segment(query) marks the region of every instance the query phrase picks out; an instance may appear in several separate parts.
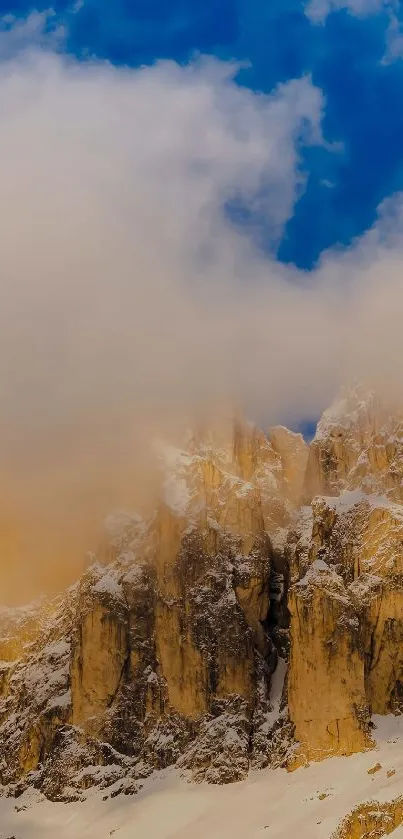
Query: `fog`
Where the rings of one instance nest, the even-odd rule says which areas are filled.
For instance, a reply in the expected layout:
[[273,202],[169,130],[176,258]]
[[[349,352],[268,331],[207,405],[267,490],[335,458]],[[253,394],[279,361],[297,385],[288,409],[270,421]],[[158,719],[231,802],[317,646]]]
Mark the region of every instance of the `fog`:
[[140,70],[117,69],[100,62],[77,63],[64,57],[44,38],[39,15],[27,22],[28,48],[21,25],[0,37],[0,254],[0,581],[3,601],[21,600],[72,581],[98,537],[103,517],[114,508],[146,508],[155,490],[155,471],[148,444],[155,435],[175,437],[183,426],[232,403],[261,424],[296,423],[319,415],[342,382],[354,375],[395,395],[401,388],[402,220],[400,195],[380,208],[379,223],[349,250],[326,253],[317,269],[308,275],[281,265],[258,248],[252,226],[236,225],[229,204],[264,219],[272,246],[279,240],[306,181],[298,154],[299,142],[322,144],[321,121],[327,103],[309,78],[294,80],[267,96],[242,89],[234,81],[237,67],[202,58],[185,68],[168,61]]

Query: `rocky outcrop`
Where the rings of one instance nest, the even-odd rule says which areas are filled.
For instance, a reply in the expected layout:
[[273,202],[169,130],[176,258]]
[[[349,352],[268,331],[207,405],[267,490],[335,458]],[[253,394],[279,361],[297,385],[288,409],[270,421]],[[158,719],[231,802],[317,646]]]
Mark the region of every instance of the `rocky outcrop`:
[[371,745],[368,732],[369,712],[365,691],[364,659],[360,635],[360,625],[354,605],[349,597],[342,578],[321,560],[316,560],[303,579],[292,588],[289,604],[291,615],[291,650],[288,689],[290,715],[295,725],[295,736],[300,746],[294,757],[293,768],[310,760],[319,760],[330,755],[347,755],[363,750]]
[[356,807],[343,821],[337,830],[332,836],[332,839],[366,839],[370,837],[373,839],[380,839],[392,833],[403,823],[403,798],[400,797],[392,801],[383,803],[376,801],[367,802]]
[[52,612],[43,612],[27,646],[16,647],[14,659],[3,665],[3,697],[0,709],[0,742],[5,754],[1,778],[3,784],[33,783],[54,797],[75,797],[92,782],[103,785],[133,784],[154,769],[176,763],[195,778],[224,783],[244,777],[251,763],[263,765],[286,751],[279,731],[287,722],[277,682],[282,664],[276,674],[276,692],[273,696],[272,683],[282,649],[271,612],[284,616],[286,587],[279,563],[279,548],[295,514],[303,460],[307,458],[307,448],[299,436],[276,431],[276,447],[253,426],[234,424],[228,436],[189,437],[186,452],[160,444],[156,449],[162,465],[162,498],[155,516],[147,523],[124,514],[108,522],[108,532],[97,561]]
[[154,515],[147,521],[125,512],[108,520],[104,541],[95,561],[75,586],[56,602],[0,615],[0,713],[1,783],[14,792],[31,783],[53,798],[76,798],[93,783],[114,792],[134,792],[149,772],[174,764],[195,779],[222,784],[243,778],[251,767],[287,765],[290,769],[330,755],[346,755],[372,747],[371,714],[400,713],[403,709],[403,459],[403,428],[398,413],[386,413],[376,398],[360,389],[346,391],[322,419],[309,449],[300,436],[277,426],[266,435],[240,420],[205,434],[189,435],[183,450],[156,443],[161,469],[161,497]]
[[282,426],[277,426],[269,429],[268,438],[274,450],[280,458],[281,462],[284,485],[283,497],[289,498],[295,505],[299,506],[300,504],[304,485],[309,454],[309,450],[301,434],[292,433],[286,428]]
[[360,489],[366,493],[383,492],[392,500],[403,501],[401,479],[403,472],[403,415],[401,411],[388,412],[376,395],[360,386],[344,388],[333,404],[323,415],[318,425],[316,435],[310,447],[304,492],[305,499],[309,501],[316,495],[337,496],[344,489]]
[[45,598],[27,607],[15,608],[0,608],[0,662],[11,662],[23,656],[36,638],[40,635],[47,616],[52,614],[56,606],[56,602],[47,602]]
[[346,394],[323,417],[310,451],[304,495],[312,490],[312,475],[324,495],[316,496],[302,514],[298,533],[290,540],[290,561],[292,581],[289,599],[291,618],[291,652],[289,676],[289,707],[299,745],[297,762],[333,754],[348,754],[370,747],[370,713],[400,712],[402,705],[402,661],[401,644],[403,636],[402,585],[403,506],[397,501],[403,478],[403,465],[400,461],[400,422],[398,418],[386,415],[372,393],[365,395],[361,388]]

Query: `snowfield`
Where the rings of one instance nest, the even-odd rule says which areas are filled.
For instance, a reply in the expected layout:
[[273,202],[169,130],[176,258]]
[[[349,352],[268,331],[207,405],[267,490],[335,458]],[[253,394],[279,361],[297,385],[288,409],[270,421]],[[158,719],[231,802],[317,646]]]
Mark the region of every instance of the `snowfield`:
[[[387,801],[403,794],[403,717],[375,717],[377,749],[348,758],[333,758],[287,774],[285,770],[265,770],[252,773],[246,781],[226,786],[198,785],[186,782],[175,769],[161,772],[146,780],[140,793],[135,796],[120,795],[103,801],[104,792],[91,792],[84,803],[56,804],[45,800],[34,791],[26,793],[17,800],[4,798],[0,802],[0,839],[105,839],[113,835],[117,839],[290,839],[328,839],[343,817],[357,805],[369,800]],[[393,835],[394,839],[403,839],[403,829],[399,828]],[[382,768],[373,774],[367,772],[379,762]],[[388,778],[387,773],[395,769],[395,774]]]

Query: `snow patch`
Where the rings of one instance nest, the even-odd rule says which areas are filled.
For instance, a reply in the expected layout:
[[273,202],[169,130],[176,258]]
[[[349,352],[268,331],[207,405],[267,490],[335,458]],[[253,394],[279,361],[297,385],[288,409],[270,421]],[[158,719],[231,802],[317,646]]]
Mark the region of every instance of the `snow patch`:
[[177,515],[181,517],[184,517],[191,500],[191,494],[189,490],[185,479],[174,475],[169,475],[163,483],[162,497],[165,504]]
[[[283,839],[294,836],[304,839],[328,839],[341,821],[358,804],[368,801],[390,801],[402,794],[403,761],[403,717],[374,717],[377,752],[366,752],[349,757],[331,758],[288,774],[284,769],[253,770],[245,781],[222,786],[188,783],[177,770],[167,770],[154,774],[143,782],[143,788],[136,796],[124,794],[104,800],[104,792],[92,790],[85,801],[68,804],[52,803],[42,798],[36,790],[29,790],[18,799],[0,798],[0,824],[5,836],[14,835],[21,839],[75,839],[108,839],[112,836],[118,839],[198,839]],[[383,768],[373,776],[367,772],[378,761]],[[387,771],[395,768],[395,775],[388,778]]]
[[192,497],[186,478],[186,474],[190,466],[197,462],[197,457],[189,455],[180,449],[168,444],[161,440],[155,440],[153,444],[153,450],[159,460],[164,472],[165,476],[162,488],[162,498],[164,503],[179,517],[184,517]]
[[328,572],[335,573],[326,562],[320,559],[316,559],[308,569],[304,577],[296,583],[299,586],[306,586],[313,582],[318,575],[322,572]]
[[111,572],[106,572],[92,587],[92,592],[96,593],[107,594],[116,599],[123,599],[123,589],[121,583],[117,581],[115,577]]
[[385,494],[367,493],[360,489],[343,491],[339,496],[317,496],[317,500],[323,499],[323,500],[329,508],[333,509],[338,513],[344,513],[348,512],[360,504],[365,504],[372,509],[387,509],[397,520],[403,520],[403,507],[401,504],[391,501]]

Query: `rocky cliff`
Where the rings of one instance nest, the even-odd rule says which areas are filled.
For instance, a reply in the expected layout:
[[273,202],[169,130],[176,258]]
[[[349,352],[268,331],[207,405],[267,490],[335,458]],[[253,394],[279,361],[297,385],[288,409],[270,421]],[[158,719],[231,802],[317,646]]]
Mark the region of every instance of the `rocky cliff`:
[[315,494],[309,506],[302,508],[299,526],[288,542],[292,583],[289,596],[291,647],[288,689],[290,715],[295,725],[298,760],[316,759],[332,754],[348,754],[371,746],[371,714],[401,713],[403,696],[401,641],[403,637],[402,564],[402,530],[403,430],[401,416],[387,414],[374,395],[357,388],[346,392],[322,418],[310,449],[304,490],[306,502],[314,489]]
[[183,450],[156,444],[162,471],[160,506],[148,522],[126,513],[111,518],[97,560],[72,589],[54,601],[0,614],[0,781],[11,794],[32,783],[51,798],[72,799],[94,784],[108,789],[107,794],[136,790],[142,779],[156,769],[175,764],[196,780],[224,783],[244,777],[251,767],[286,765],[291,769],[332,754],[348,754],[371,747],[371,714],[400,713],[403,703],[403,498],[403,423],[397,413],[387,413],[374,396],[358,388],[345,392],[322,418],[310,448],[299,435],[277,427],[264,434],[248,423],[236,422],[209,434],[189,435]]

